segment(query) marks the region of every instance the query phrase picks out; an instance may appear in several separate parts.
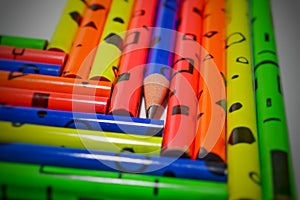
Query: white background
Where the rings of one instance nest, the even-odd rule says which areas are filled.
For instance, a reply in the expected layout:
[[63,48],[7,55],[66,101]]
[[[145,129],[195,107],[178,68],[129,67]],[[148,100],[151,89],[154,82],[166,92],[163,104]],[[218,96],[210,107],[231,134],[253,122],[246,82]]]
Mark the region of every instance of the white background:
[[[292,152],[294,170],[296,187],[296,191],[300,191],[300,154],[299,150],[300,142],[300,114],[299,110],[300,102],[300,80],[300,67],[299,63],[300,55],[300,46],[299,42],[300,34],[300,16],[299,12],[300,5],[299,0],[272,0],[272,7],[275,31],[283,89],[284,93],[286,110],[289,132],[290,144]],[[0,35],[6,34],[11,35],[39,38],[50,40],[66,1],[64,0],[9,0],[4,1],[0,0]]]

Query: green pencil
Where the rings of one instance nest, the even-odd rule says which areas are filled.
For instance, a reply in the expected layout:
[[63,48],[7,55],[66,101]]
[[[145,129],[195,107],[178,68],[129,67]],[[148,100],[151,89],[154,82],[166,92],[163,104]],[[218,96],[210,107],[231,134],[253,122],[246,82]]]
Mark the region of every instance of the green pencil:
[[227,199],[227,194],[226,183],[202,181],[165,177],[140,175],[138,174],[126,174],[115,172],[107,172],[69,168],[36,165],[4,162],[0,162],[0,184],[3,188],[0,191],[0,198],[5,199],[49,199],[53,200],[62,199],[91,199],[95,200],[112,199],[156,199],[154,200],[165,199],[179,200],[186,199]]
[[33,38],[23,37],[11,36],[5,35],[1,35],[0,38],[0,45],[8,46],[12,46],[18,48],[29,48],[42,50],[46,48],[47,42],[47,40],[43,39]]
[[275,39],[272,21],[271,9],[269,0],[251,0],[252,12],[252,28],[254,69],[257,112],[258,135],[260,152],[261,174],[261,178],[263,195],[263,199],[295,199],[295,193],[292,167],[287,127],[285,113],[283,97],[280,79],[280,71],[277,56]]

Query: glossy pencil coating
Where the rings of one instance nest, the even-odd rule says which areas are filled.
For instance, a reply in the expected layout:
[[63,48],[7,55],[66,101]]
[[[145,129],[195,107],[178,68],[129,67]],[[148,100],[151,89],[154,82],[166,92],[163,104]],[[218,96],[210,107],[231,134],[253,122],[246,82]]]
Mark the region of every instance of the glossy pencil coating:
[[[199,118],[197,122],[197,134],[195,140],[195,150],[193,154],[193,159],[204,159],[217,161],[226,163],[226,126],[225,122],[226,118],[226,87],[226,61],[225,45],[226,33],[225,0],[210,0],[206,2],[203,14],[204,17],[203,22],[203,32],[202,45],[204,49],[201,56],[202,61],[201,64],[201,78],[199,82],[199,99],[198,112]],[[212,91],[208,85],[214,81],[211,77],[212,75],[210,69],[208,69],[214,67],[218,69],[218,78],[224,82],[223,87],[215,87]]]
[[161,144],[161,137],[141,136],[130,134],[125,134],[109,132],[96,131],[77,129],[46,126],[26,124],[20,124],[0,121],[0,143],[13,143],[17,142],[24,143],[45,145],[54,146],[63,146],[67,148],[76,148],[92,150],[98,150],[114,152],[119,152],[128,151],[136,153],[140,153],[150,155],[159,155]]
[[174,59],[168,104],[167,115],[162,147],[162,155],[177,157],[191,157],[194,150],[193,142],[196,135],[197,107],[198,102],[197,93],[198,93],[201,47],[202,21],[203,1],[197,0],[191,0],[189,1],[184,1],[181,6],[180,16],[179,18],[180,22],[177,35]]
[[178,22],[178,17],[180,4],[180,0],[159,0],[158,4],[158,8],[157,12],[154,26],[156,27],[153,31],[152,35],[151,48],[149,52],[148,63],[145,68],[143,84],[144,84],[144,94],[146,109],[146,111],[148,118],[156,118],[156,110],[160,107],[164,100],[168,91],[170,82],[171,74],[171,68],[173,61],[173,54],[175,50],[176,34],[176,26]]
[[252,71],[251,48],[249,17],[250,12],[247,0],[229,0],[226,9],[228,15],[227,22],[227,38],[226,42],[227,64],[227,72],[228,76],[227,83],[227,141],[228,167],[228,183],[229,199],[263,199],[261,195],[259,155],[256,121],[254,92]]
[[294,186],[294,178],[289,143],[284,104],[284,99],[282,91],[279,63],[278,61],[274,31],[273,27],[270,0],[264,0],[258,1],[256,0],[251,0],[252,20],[253,55],[254,61],[255,87],[256,97],[257,119],[259,138],[261,169],[261,178],[263,194],[263,199],[296,199],[296,192]]
[[226,199],[227,195],[226,184],[217,182],[201,181],[154,176],[148,176],[144,175],[97,171],[49,166],[4,162],[0,162],[0,174],[1,178],[0,183],[3,186],[0,194],[10,199],[45,199],[49,198],[54,200],[61,199],[112,199],[132,199],[136,198],[141,199],[175,199],[181,200],[183,196],[189,199],[207,199],[211,198],[217,200]]
[[66,3],[59,20],[54,31],[51,39],[47,47],[47,50],[62,51],[66,53],[69,53],[74,39],[79,26],[82,20],[82,16],[88,0],[67,0]]
[[25,37],[14,36],[4,35],[0,35],[0,45],[10,46],[18,48],[29,48],[42,50],[46,48],[48,42],[44,39],[33,38]]
[[135,4],[127,33],[123,50],[123,54],[121,58],[116,83],[112,95],[110,104],[109,113],[116,115],[124,115],[138,117],[140,109],[142,88],[143,74],[144,67],[147,61],[148,53],[148,48],[150,47],[150,43],[153,23],[154,23],[158,0],[138,0]]
[[0,87],[0,94],[1,92],[0,100],[1,104],[8,105],[16,106],[35,107],[52,109],[57,110],[74,111],[78,112],[101,113],[106,113],[107,108],[109,100],[109,97],[101,97],[88,95],[84,95],[64,93],[52,92],[48,92],[37,90],[31,90],[15,88],[4,87]]
[[4,87],[24,89],[45,91],[52,92],[64,93],[97,96],[105,97],[109,97],[111,93],[112,84],[108,82],[104,81],[96,81],[80,79],[76,79],[61,77],[43,75],[35,74],[29,74],[18,72],[12,72],[0,71],[0,87]]
[[30,48],[17,48],[9,46],[0,46],[0,58],[3,59],[10,59],[22,61],[28,61],[42,63],[53,64],[57,65],[62,66],[64,65],[66,60],[67,60],[67,54],[63,52],[58,52],[43,50],[34,49]]
[[162,136],[163,131],[164,127],[164,121],[162,120],[149,119],[139,118],[135,118],[123,116],[116,116],[100,114],[69,111],[54,110],[42,108],[26,107],[3,105],[0,104],[0,120],[5,121],[9,121],[14,123],[23,124],[33,124],[49,126],[72,128],[103,131],[111,132],[128,133],[140,135],[155,136]]
[[62,66],[61,65],[49,64],[42,63],[29,61],[23,61],[7,59],[0,59],[0,70],[8,71],[13,72],[19,72],[36,74],[40,74],[52,76],[59,76],[61,72],[62,68]]
[[226,165],[220,163],[205,161],[193,161],[189,159],[175,159],[158,156],[146,156],[138,154],[126,153],[116,153],[100,151],[92,151],[80,149],[59,147],[48,146],[17,143],[13,143],[9,144],[0,144],[0,161],[18,162],[67,167],[107,171],[131,173],[161,176],[167,176],[181,178],[222,182],[226,182]]
[[66,77],[87,79],[90,71],[90,68],[93,62],[96,48],[101,36],[108,12],[110,8],[111,0],[90,0],[87,6],[83,15],[83,18],[72,45],[69,58],[67,62],[62,75]]
[[111,5],[103,31],[97,49],[93,64],[92,63],[91,70],[89,75],[89,79],[100,80],[105,80],[114,83],[118,69],[120,57],[124,46],[124,39],[128,26],[130,19],[132,9],[134,4],[134,0],[114,0]]

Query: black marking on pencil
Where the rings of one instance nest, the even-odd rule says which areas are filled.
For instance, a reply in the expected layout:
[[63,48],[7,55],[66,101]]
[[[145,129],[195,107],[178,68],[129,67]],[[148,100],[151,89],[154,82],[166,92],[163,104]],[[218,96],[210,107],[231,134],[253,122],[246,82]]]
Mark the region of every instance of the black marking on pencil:
[[123,73],[119,75],[117,79],[117,83],[121,82],[122,81],[126,81],[130,79],[130,73]]
[[195,7],[193,8],[193,12],[197,13],[201,18],[202,16],[202,11]]
[[213,55],[209,54],[208,54],[204,57],[203,61],[209,60],[214,58]]
[[222,109],[223,107],[224,112],[226,113],[227,102],[226,99],[222,99],[216,102],[216,104],[220,106]]
[[234,75],[230,78],[233,79],[235,79],[239,77],[239,75]]
[[159,187],[158,189],[159,185],[159,180],[157,179],[156,178],[154,184],[155,182],[154,187],[153,193],[154,191],[154,196],[157,196],[158,195],[158,191]]
[[225,177],[226,175],[226,171],[227,167],[223,160],[217,155],[213,154],[214,153],[209,153],[207,158],[203,159],[205,160],[205,164],[208,170],[212,173],[216,175]]
[[257,53],[259,54],[257,55],[265,53],[269,53],[275,55],[276,55],[276,52],[268,50],[264,50]]
[[76,11],[70,13],[69,14],[73,20],[77,23],[77,24],[79,27],[82,20],[82,16],[80,15],[81,14]]
[[205,14],[207,15],[204,15],[203,19],[204,17],[204,19],[208,18],[211,14]]
[[266,101],[266,106],[268,107],[272,107],[272,102],[271,98],[267,98]]
[[149,28],[147,26],[143,25],[142,27],[146,30],[149,31]]
[[281,89],[281,84],[280,77],[281,76],[277,75],[277,79],[278,91],[281,95],[282,94]]
[[267,119],[266,119],[262,122],[265,123],[271,121],[282,121],[278,118],[269,118]]
[[7,197],[7,186],[6,185],[2,185],[1,187],[2,193],[2,198],[1,199],[5,200],[9,199]]
[[170,91],[169,98],[170,98],[174,95],[175,95],[177,91],[176,90],[176,89],[172,91]]
[[225,75],[224,76],[223,72],[220,72],[222,78],[225,86],[227,86],[227,81]]
[[254,83],[255,88],[255,92],[258,88],[258,81],[256,77]]
[[22,72],[22,74],[24,70],[27,69],[32,69],[33,70],[35,74],[39,74],[40,72],[39,67],[35,65],[31,64],[23,64],[25,65],[21,65],[18,69],[18,72]]
[[145,10],[140,10],[136,11],[136,12],[132,14],[132,17],[136,17],[145,15]]
[[20,127],[24,125],[24,123],[16,122],[11,122],[12,126],[15,127]]
[[219,32],[217,31],[211,31],[207,32],[205,35],[204,33],[204,37],[209,38],[210,38],[217,34]]
[[46,190],[47,200],[52,200],[52,187],[50,186],[48,186]]
[[118,35],[114,33],[110,33],[110,34],[106,36],[104,40],[108,43],[113,45],[117,47],[121,52],[123,48],[123,39]]
[[263,65],[268,64],[275,65],[273,66],[279,67],[277,62],[276,62],[269,60],[265,60],[267,61],[263,61],[261,62],[256,65],[255,64],[254,71],[255,71],[260,67]]
[[37,113],[37,115],[39,118],[43,118],[47,116],[47,111],[43,110],[39,110]]
[[123,19],[119,17],[116,17],[112,20],[119,23],[124,24],[124,20]]
[[123,172],[119,171],[118,176],[119,179],[122,179],[122,173]]
[[170,177],[176,177],[175,173],[173,171],[169,170],[165,171],[163,174],[163,176]]
[[183,33],[182,40],[192,40],[196,41],[197,38],[195,34],[189,33],[185,33],[184,35]]
[[264,34],[265,40],[267,42],[269,42],[269,34],[267,33]]
[[132,149],[134,148],[129,147],[125,147],[120,151],[123,152],[129,152],[134,153],[136,152]]
[[171,5],[168,4],[168,2],[174,2],[177,0],[166,0],[163,2],[163,6],[172,10],[175,12],[176,12],[176,4],[174,8],[171,3]]
[[282,197],[283,199],[287,199],[291,198],[292,194],[291,195],[290,175],[288,161],[288,155],[286,152],[278,150],[273,150],[269,153],[271,153],[272,166],[273,188],[274,199],[276,199],[276,197]]
[[251,130],[247,127],[238,127],[234,129],[233,130],[230,135],[228,143],[231,145],[235,145],[241,143],[246,143],[251,144],[255,142],[255,139]]
[[261,185],[259,174],[256,172],[249,172],[249,177],[252,181],[258,185]]
[[74,124],[76,128],[76,124],[80,123],[84,125],[85,125],[88,130],[93,130],[92,126],[90,125],[88,121],[86,121],[78,119],[73,119],[71,120],[64,125],[65,128],[67,128],[71,127],[72,124]]
[[34,93],[32,99],[32,107],[42,107],[47,108],[48,106],[48,102],[50,95],[49,93]]
[[84,87],[90,84],[89,83],[89,82],[84,81],[80,83],[84,86]]
[[240,56],[242,57],[238,57],[236,60],[236,62],[244,64],[249,64],[249,62],[247,58]]
[[0,34],[0,45],[2,42],[2,36]]
[[232,105],[231,106],[229,109],[230,114],[231,113],[236,111],[242,108],[244,106],[240,103],[238,102],[236,103],[235,103]]
[[14,48],[12,52],[13,56],[14,54],[14,58],[15,60],[17,56],[22,56],[24,54],[25,50],[25,48]]
[[[225,47],[226,49],[235,44],[241,43],[245,41],[246,39],[246,38],[243,34],[239,32],[236,32],[231,34],[227,37],[226,41],[226,45]],[[232,40],[234,41],[231,41]]]
[[11,80],[15,78],[21,77],[26,75],[28,75],[24,73],[15,75],[13,75],[17,72],[10,72],[8,76],[8,80]]
[[255,17],[251,19],[251,24],[252,24],[256,21],[256,17]]
[[203,112],[197,115],[197,119],[199,119],[205,114]]
[[94,11],[99,11],[97,10],[105,9],[105,7],[103,5],[99,4],[91,4],[93,5],[89,5],[88,8]]
[[172,109],[172,115],[181,114],[188,116],[189,114],[189,107],[187,106],[181,105],[177,105],[179,106],[174,106]]
[[203,93],[203,90],[202,90],[198,93],[197,98],[199,100]]
[[[80,44],[77,44],[76,47],[82,47],[84,45]],[[69,70],[68,73],[70,72]]]
[[90,22],[89,22],[83,26],[86,27],[91,27],[95,29],[96,31],[97,29],[97,28],[94,22],[92,21]]

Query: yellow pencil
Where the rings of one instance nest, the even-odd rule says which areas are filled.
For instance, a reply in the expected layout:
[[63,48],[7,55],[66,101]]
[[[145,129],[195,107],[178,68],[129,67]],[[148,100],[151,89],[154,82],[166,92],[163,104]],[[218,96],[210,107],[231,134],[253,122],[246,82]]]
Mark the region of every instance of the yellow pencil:
[[47,50],[51,50],[62,51],[66,53],[69,53],[71,48],[72,43],[75,37],[77,30],[79,27],[82,17],[84,11],[86,6],[85,1],[79,0],[68,0],[63,11],[59,21],[54,32],[50,41],[47,47]]
[[138,135],[96,131],[54,127],[28,124],[18,124],[10,122],[6,122],[0,121],[0,143],[11,143],[15,142],[55,146],[62,146],[70,148],[78,148],[92,150],[100,150],[114,152],[128,151],[136,153],[140,153],[150,155],[159,155],[161,147],[161,137],[142,136]]
[[227,37],[226,41],[227,65],[227,144],[228,166],[228,179],[229,199],[261,199],[260,176],[259,159],[257,135],[256,118],[254,92],[251,59],[251,50],[249,20],[249,13],[247,0],[228,0],[226,8],[227,16]]
[[132,7],[133,9],[134,0],[126,0],[128,1],[120,0],[113,0],[107,19],[96,53],[94,61],[91,67],[91,70],[89,75],[89,79],[104,80],[114,82],[117,73],[119,62],[123,47],[123,43],[125,35],[125,31],[127,30],[130,19],[131,13]]

